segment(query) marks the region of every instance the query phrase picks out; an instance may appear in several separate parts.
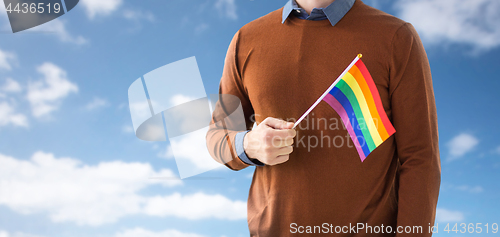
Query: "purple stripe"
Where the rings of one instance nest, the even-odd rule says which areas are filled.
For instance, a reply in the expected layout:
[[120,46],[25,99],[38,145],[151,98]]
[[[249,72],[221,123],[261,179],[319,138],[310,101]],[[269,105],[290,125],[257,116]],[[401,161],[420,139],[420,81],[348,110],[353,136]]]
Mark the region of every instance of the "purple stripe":
[[354,144],[362,162],[364,161],[366,157],[362,149],[358,140],[351,124],[348,116],[345,110],[342,105],[338,102],[336,98],[330,94],[327,94],[324,98],[323,100],[331,106],[339,115],[344,123],[345,126]]

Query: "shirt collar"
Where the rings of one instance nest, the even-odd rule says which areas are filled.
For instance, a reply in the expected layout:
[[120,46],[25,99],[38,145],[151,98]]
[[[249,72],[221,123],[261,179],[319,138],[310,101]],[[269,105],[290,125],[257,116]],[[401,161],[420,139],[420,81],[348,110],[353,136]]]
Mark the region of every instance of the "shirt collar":
[[[356,0],[336,0],[324,9],[323,7],[323,11],[327,17],[330,22],[332,26],[335,26],[347,13],[352,7],[355,1]],[[300,9],[295,1],[296,0],[289,0],[283,8],[282,17],[282,23],[284,23],[289,16],[293,10]]]

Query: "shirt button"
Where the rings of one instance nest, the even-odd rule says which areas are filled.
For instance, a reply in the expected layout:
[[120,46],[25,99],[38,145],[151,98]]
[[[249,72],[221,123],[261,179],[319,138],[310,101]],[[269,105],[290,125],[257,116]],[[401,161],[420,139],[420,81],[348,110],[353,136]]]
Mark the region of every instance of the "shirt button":
[[296,10],[296,12],[300,14],[302,12],[300,10]]

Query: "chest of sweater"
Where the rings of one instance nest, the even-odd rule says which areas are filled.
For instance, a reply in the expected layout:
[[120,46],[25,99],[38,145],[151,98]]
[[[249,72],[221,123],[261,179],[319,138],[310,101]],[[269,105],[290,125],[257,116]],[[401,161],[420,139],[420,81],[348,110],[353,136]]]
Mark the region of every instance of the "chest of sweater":
[[[371,74],[376,84],[386,111],[390,115],[389,77],[388,58],[381,55],[387,54],[388,46],[375,44],[368,34],[355,29],[348,29],[336,28],[326,25],[300,26],[290,25],[273,30],[273,34],[257,34],[251,40],[256,43],[247,43],[241,48],[240,57],[242,68],[242,80],[256,115],[257,123],[268,117],[274,117],[291,120],[297,119],[313,104],[344,70],[358,53],[363,53],[363,60]],[[317,111],[320,107],[315,111],[317,115],[321,115],[322,111]],[[328,115],[331,111],[324,111]]]

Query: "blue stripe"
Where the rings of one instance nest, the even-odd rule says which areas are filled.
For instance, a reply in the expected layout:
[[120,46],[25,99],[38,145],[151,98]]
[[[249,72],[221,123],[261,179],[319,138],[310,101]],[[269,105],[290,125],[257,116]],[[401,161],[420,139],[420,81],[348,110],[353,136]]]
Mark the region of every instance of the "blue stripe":
[[340,89],[336,87],[334,87],[329,93],[337,99],[339,103],[343,106],[349,118],[352,127],[357,137],[359,143],[366,157],[370,154],[370,150],[365,139],[361,130],[353,109],[348,99]]

